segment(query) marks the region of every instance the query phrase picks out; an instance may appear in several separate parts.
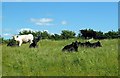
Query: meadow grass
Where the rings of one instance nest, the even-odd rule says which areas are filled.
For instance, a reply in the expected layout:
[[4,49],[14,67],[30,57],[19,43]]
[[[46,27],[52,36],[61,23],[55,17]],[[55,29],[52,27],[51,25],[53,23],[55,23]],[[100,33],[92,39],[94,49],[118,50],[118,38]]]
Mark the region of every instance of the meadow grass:
[[[7,47],[4,43],[2,46],[2,75],[5,76],[117,76],[118,74],[118,39],[112,39],[100,40],[101,44],[102,42],[102,47],[95,48],[91,48],[81,47],[78,48],[79,52],[70,52],[72,53],[67,52],[63,52],[61,51],[64,46],[71,43],[73,41],[77,40],[77,39],[71,39],[67,40],[57,40],[59,41],[51,40],[42,40],[38,42],[39,47],[37,48],[29,48],[29,43],[25,44],[21,44],[23,45],[20,47]],[[78,40],[83,42],[84,40],[80,40],[78,39]],[[93,42],[96,41],[98,40],[94,40]]]

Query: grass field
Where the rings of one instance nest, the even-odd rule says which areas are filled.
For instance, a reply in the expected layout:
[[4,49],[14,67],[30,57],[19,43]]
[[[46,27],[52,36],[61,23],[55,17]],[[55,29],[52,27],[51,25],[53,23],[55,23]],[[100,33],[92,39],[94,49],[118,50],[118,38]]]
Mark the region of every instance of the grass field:
[[[72,43],[70,42],[77,40],[75,39],[72,39],[68,40],[62,40],[58,41],[46,40],[42,40],[38,43],[39,47],[40,48],[28,48],[29,44],[30,43],[24,44],[20,47],[8,47],[4,44],[3,46],[2,44],[2,75],[5,76],[117,76],[118,74],[118,41],[117,39],[103,40],[99,41],[101,42],[103,47],[93,48],[91,48],[79,47],[79,52],[71,52],[73,53],[66,52],[62,52],[61,49],[66,45]],[[81,41],[85,41],[83,40],[78,40]]]

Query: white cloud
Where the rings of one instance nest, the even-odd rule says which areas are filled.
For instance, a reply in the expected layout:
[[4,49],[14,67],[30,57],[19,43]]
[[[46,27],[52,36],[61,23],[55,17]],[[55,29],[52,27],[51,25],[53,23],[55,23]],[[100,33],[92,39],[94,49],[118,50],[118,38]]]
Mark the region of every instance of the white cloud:
[[54,35],[54,33],[50,33],[50,35]]
[[48,32],[50,31],[47,30],[42,30]]
[[11,36],[13,34],[5,33],[4,32],[3,36]]
[[45,31],[49,33],[50,35],[54,35],[54,33],[52,33],[47,30],[43,30],[40,32],[45,32]]
[[33,29],[27,28],[23,28],[21,29],[19,30],[21,31],[25,31],[23,30],[29,31],[33,31]]
[[24,30],[29,31],[36,32],[36,31],[30,28],[22,28],[16,31],[19,33],[19,32],[23,32]]
[[29,19],[32,21],[30,22],[33,22],[37,25],[41,26],[45,26],[54,25],[50,22],[53,22],[53,19],[49,18],[40,18],[38,19],[34,18]]
[[62,21],[61,24],[63,25],[67,25],[67,21]]

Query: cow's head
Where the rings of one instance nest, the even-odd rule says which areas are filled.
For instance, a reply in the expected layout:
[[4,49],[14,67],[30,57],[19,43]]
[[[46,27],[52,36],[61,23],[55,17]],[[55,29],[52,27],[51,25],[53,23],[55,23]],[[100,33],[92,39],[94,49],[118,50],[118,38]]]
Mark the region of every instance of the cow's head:
[[14,40],[18,40],[16,39],[20,36],[16,35],[13,35],[15,36],[12,36]]

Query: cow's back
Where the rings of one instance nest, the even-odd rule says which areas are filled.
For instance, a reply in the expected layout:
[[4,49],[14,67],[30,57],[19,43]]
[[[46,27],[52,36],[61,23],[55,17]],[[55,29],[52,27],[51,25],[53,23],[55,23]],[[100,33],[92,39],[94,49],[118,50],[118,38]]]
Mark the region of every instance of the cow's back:
[[31,40],[32,42],[33,38],[33,35],[31,34],[27,34],[29,35],[22,35],[20,36],[23,42],[27,42]]

